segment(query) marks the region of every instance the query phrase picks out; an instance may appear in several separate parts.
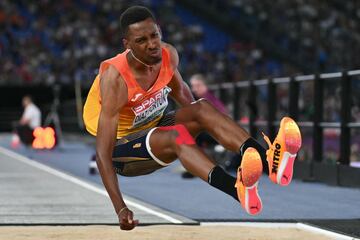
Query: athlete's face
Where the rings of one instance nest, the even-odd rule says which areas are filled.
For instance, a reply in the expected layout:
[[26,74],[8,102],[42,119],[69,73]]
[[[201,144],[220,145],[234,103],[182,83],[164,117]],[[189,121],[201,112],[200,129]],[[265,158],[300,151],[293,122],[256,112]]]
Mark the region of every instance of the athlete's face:
[[146,19],[146,20],[129,25],[128,30],[126,36],[123,40],[124,46],[132,51],[136,57],[147,64],[152,65],[160,62],[162,58],[161,45],[161,37],[160,30],[157,24],[150,18]]

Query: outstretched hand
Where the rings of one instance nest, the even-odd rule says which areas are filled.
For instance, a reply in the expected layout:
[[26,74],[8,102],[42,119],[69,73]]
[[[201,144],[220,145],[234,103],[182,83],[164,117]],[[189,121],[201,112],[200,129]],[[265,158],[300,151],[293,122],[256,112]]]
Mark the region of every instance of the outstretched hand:
[[126,207],[125,206],[118,214],[118,218],[121,231],[122,230],[126,230],[128,231],[133,229],[138,225],[139,221],[133,219],[133,212],[129,209]]

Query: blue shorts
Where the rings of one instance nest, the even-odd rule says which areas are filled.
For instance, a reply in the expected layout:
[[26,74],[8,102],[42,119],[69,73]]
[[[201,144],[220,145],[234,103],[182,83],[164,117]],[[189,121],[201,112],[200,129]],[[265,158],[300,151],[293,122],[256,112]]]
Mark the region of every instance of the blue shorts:
[[[145,175],[153,172],[168,165],[153,155],[149,143],[149,139],[152,133],[157,127],[149,129],[143,130],[138,132],[130,134],[117,140],[114,149],[112,157],[113,166],[117,174],[124,176],[134,176]],[[162,117],[157,126],[170,126],[175,125],[175,112],[171,112]]]

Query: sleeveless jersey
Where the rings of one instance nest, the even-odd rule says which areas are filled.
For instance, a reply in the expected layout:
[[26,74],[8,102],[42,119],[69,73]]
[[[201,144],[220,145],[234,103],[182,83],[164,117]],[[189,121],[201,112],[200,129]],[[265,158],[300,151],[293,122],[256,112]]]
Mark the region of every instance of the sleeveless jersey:
[[128,97],[128,103],[120,110],[117,131],[117,139],[130,134],[145,129],[151,128],[156,126],[163,115],[163,113],[168,104],[168,95],[171,90],[167,85],[173,77],[174,71],[170,62],[170,53],[168,49],[162,46],[162,61],[159,74],[151,88],[146,91],[140,87],[133,75],[127,61],[126,55],[130,51],[127,50],[110,59],[103,61],[100,66],[100,73],[95,79],[90,90],[86,101],[84,107],[83,117],[86,128],[89,133],[96,136],[99,117],[101,109],[100,84],[99,86],[100,79],[99,75],[107,69],[111,65],[115,67],[127,85]]

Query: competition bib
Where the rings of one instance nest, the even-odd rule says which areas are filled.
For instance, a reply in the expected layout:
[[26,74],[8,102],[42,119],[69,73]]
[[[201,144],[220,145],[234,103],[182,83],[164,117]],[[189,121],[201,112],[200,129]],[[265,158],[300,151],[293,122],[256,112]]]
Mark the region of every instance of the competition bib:
[[137,105],[133,107],[132,108],[133,113],[134,111],[135,117],[131,128],[136,128],[146,124],[152,121],[162,115],[168,105],[168,98],[167,100],[168,95],[171,91],[171,88],[167,87],[165,87],[152,94],[142,101]]

